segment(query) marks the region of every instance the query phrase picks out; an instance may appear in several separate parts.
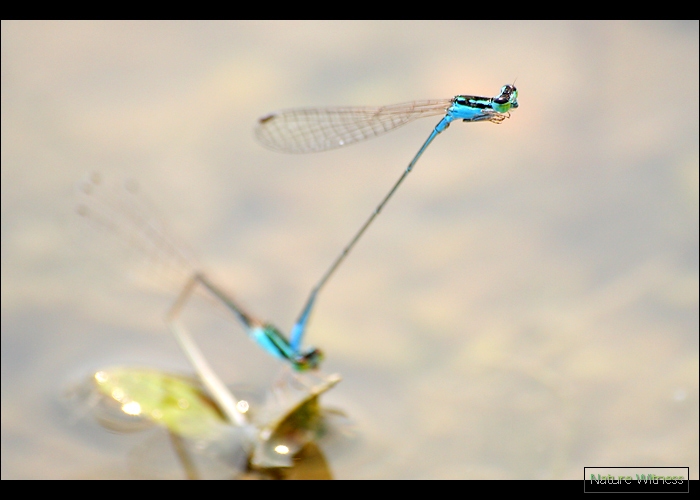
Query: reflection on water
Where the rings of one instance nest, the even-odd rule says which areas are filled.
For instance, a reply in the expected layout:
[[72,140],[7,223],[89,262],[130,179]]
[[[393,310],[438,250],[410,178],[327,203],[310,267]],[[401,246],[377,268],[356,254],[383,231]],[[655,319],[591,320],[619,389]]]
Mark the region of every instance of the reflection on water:
[[[176,456],[182,476],[191,479],[230,478],[261,479],[331,479],[332,474],[323,450],[325,443],[348,439],[351,435],[349,421],[341,411],[322,408],[318,398],[341,380],[338,375],[325,376],[318,373],[297,374],[285,369],[271,389],[264,391],[238,391],[239,403],[247,409],[248,425],[238,426],[228,421],[219,407],[207,394],[197,379],[147,368],[114,367],[99,371],[72,390],[72,406],[77,410],[88,410],[103,427],[116,432],[134,432],[158,425],[169,439],[171,450],[168,454]],[[157,466],[168,451],[151,440],[131,455],[141,477],[172,477],[173,472]]]

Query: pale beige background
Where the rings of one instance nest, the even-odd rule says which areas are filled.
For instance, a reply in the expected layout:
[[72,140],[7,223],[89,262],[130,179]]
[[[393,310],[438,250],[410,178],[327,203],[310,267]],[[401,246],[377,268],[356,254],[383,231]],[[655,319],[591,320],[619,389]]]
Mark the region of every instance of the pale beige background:
[[[2,478],[133,477],[129,462],[144,435],[110,435],[65,404],[64,389],[99,366],[127,362],[187,370],[186,364],[161,322],[172,295],[154,295],[129,279],[133,258],[85,236],[75,212],[74,184],[93,169],[113,179],[135,178],[177,235],[192,246],[213,276],[252,311],[288,331],[313,284],[396,179],[438,120],[426,119],[372,141],[331,152],[298,156],[268,152],[256,143],[251,132],[257,118],[278,108],[329,105],[377,105],[467,93],[491,96],[516,77],[521,107],[502,125],[456,123],[436,140],[319,299],[307,339],[327,352],[326,370],[345,377],[326,399],[356,419],[358,441],[344,453],[328,456],[334,476],[341,478],[581,478],[584,466],[689,466],[694,479],[698,471],[698,22],[2,22]],[[246,378],[258,350],[240,334],[241,346],[224,348],[227,337],[201,336],[223,377],[232,384]]]

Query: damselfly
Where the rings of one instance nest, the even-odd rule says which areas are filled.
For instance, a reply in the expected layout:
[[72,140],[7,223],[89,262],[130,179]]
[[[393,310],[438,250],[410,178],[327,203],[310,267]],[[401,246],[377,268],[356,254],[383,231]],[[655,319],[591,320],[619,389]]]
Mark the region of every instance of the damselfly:
[[[256,130],[256,137],[265,147],[279,152],[294,153],[320,152],[340,147],[380,135],[422,117],[444,115],[396,182],[312,290],[297,322],[292,330],[290,346],[293,352],[299,348],[310,313],[318,293],[348,254],[412,169],[431,142],[455,120],[467,122],[489,122],[499,124],[510,117],[510,110],[518,107],[518,92],[514,85],[508,84],[502,87],[499,94],[492,98],[467,95],[459,95],[449,99],[417,101],[380,107],[305,108],[285,110],[267,115],[259,120]],[[300,359],[311,357],[302,367],[314,365],[316,354],[306,352]],[[267,349],[275,354],[275,347]],[[260,340],[267,342],[265,335]]]
[[[114,233],[153,261],[152,265],[169,278],[186,282],[166,317],[166,323],[197,374],[197,379],[141,368],[116,368],[99,370],[91,379],[88,392],[93,402],[106,401],[112,415],[101,419],[115,427],[119,419],[132,423],[154,423],[167,428],[183,464],[187,463],[181,451],[183,440],[190,439],[206,442],[235,438],[228,454],[242,456],[236,450],[250,453],[249,463],[256,467],[289,467],[295,453],[317,438],[321,428],[327,424],[317,398],[340,381],[340,376],[309,373],[283,374],[269,394],[268,401],[257,405],[255,419],[251,421],[248,402],[236,397],[215,372],[185,326],[181,316],[188,300],[199,286],[239,319],[252,338],[269,350],[286,360],[299,372],[317,366],[320,355],[300,355],[292,351],[286,339],[275,327],[252,316],[201,273],[181,244],[177,243],[137,192],[135,184],[131,183],[116,191],[104,183],[99,175],[94,174],[79,185],[80,201],[77,212],[99,227]],[[303,363],[300,358],[317,360],[312,366]]]

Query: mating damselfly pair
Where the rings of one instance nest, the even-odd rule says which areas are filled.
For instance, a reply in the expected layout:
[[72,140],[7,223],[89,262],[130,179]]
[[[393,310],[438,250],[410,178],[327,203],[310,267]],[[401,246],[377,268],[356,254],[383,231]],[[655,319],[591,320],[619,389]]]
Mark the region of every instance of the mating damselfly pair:
[[[253,443],[268,443],[264,436],[272,431],[264,425],[252,426],[241,407],[241,403],[212,369],[180,320],[180,314],[191,296],[197,289],[202,289],[226,307],[241,323],[251,339],[272,355],[283,360],[300,373],[317,369],[323,358],[322,351],[312,347],[302,348],[303,340],[313,307],[320,291],[414,167],[432,141],[454,121],[502,123],[518,105],[518,93],[514,85],[504,85],[498,95],[492,98],[464,95],[460,95],[451,99],[418,101],[382,107],[350,107],[303,109],[294,109],[270,114],[260,119],[256,131],[257,138],[265,146],[273,150],[291,153],[302,153],[323,151],[347,145],[382,134],[421,117],[443,115],[440,120],[399,178],[327,270],[313,287],[288,337],[273,325],[250,314],[196,267],[191,267],[187,282],[167,316],[167,324],[196,372],[205,392],[227,423],[236,428],[249,430],[245,439]],[[93,178],[84,187],[88,202],[80,208],[81,214],[98,219],[116,208],[99,200],[95,204],[91,201],[99,190],[99,183]],[[332,377],[310,385],[313,399],[336,383],[339,378]],[[255,459],[260,464],[286,465],[284,461],[275,460],[274,454],[261,454]],[[122,397],[120,401],[128,409],[129,398],[118,392]],[[300,398],[296,408],[306,403],[306,399]],[[166,425],[172,434],[174,427]],[[109,377],[106,373],[102,373],[101,378]]]

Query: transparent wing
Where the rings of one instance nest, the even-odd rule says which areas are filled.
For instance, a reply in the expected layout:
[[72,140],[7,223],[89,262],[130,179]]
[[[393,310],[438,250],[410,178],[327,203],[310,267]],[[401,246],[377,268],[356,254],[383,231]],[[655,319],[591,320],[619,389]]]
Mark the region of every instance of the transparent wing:
[[[98,242],[99,251],[107,255],[119,258],[125,253],[131,255],[131,267],[140,278],[147,278],[144,283],[157,286],[161,292],[169,294],[178,293],[182,290],[195,274],[204,274],[204,270],[195,257],[193,251],[181,241],[175,237],[156,209],[140,191],[136,182],[132,180],[121,182],[108,182],[98,173],[92,173],[77,184],[77,212],[94,230],[106,232],[115,237],[113,241],[123,244],[123,252],[110,252],[106,241]],[[201,287],[196,287],[194,292],[198,297],[202,298],[224,317],[229,318],[230,309],[218,298],[207,292]],[[87,238],[88,242],[94,238]]]
[[134,181],[127,181],[122,184],[106,182],[99,173],[92,173],[77,184],[77,213],[96,229],[105,231],[117,236],[117,240],[126,244],[127,249],[136,251],[136,257],[147,261],[145,267],[153,281],[161,284],[170,291],[180,289],[199,267],[190,250],[172,236],[162,219],[156,215],[156,211],[144,196],[139,193],[138,184]]
[[310,108],[286,110],[270,114],[260,119],[256,128],[256,138],[267,148],[281,152],[294,153],[305,153],[329,150],[377,136],[422,117],[444,115],[447,109],[453,103],[450,99],[416,101],[379,107]]

